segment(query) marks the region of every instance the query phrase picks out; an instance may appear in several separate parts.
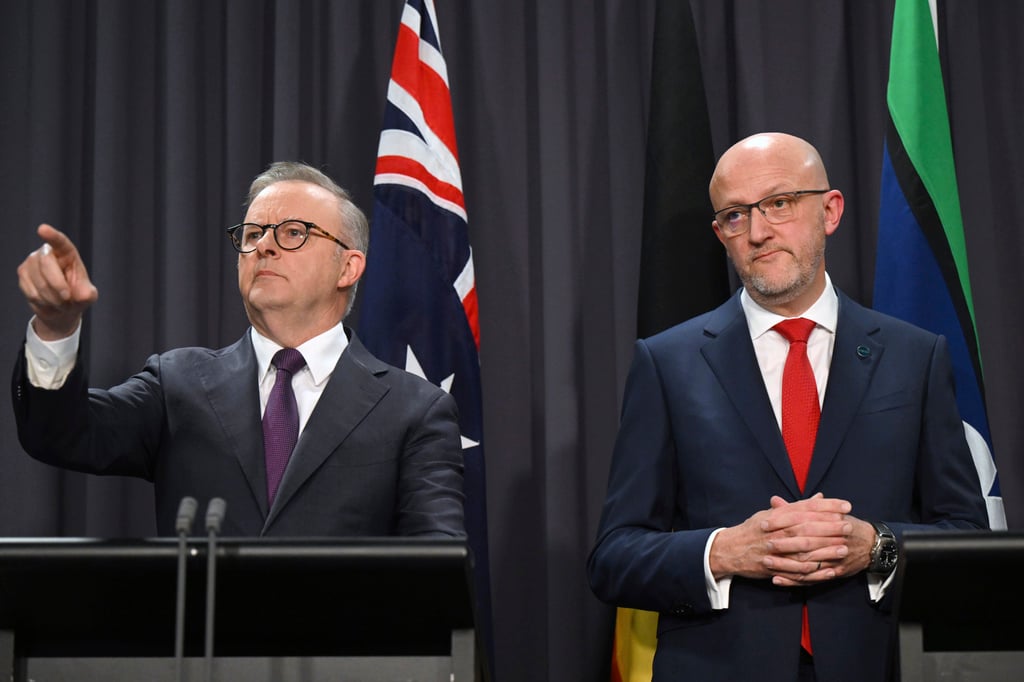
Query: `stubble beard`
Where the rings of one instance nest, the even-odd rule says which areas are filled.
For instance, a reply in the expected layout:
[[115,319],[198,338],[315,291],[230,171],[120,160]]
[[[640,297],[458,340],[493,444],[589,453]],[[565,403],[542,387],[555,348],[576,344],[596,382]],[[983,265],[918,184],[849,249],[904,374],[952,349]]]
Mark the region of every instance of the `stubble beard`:
[[796,255],[791,253],[795,261],[793,268],[775,276],[768,274],[755,272],[749,269],[744,273],[738,269],[742,281],[753,299],[763,307],[772,308],[789,304],[803,294],[812,284],[824,258],[824,239],[820,243],[813,245],[812,255],[807,261],[801,261]]

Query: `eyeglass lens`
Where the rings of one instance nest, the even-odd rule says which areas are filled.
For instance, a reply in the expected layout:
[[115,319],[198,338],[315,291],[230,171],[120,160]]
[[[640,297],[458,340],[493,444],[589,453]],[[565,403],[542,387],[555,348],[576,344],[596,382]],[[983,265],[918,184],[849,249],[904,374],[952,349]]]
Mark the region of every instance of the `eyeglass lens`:
[[[308,236],[308,228],[304,223],[297,221],[285,221],[274,227],[274,237],[278,245],[284,250],[294,250],[300,248],[305,242]],[[256,243],[263,237],[265,226],[247,223],[238,227],[233,235],[240,249],[244,252],[256,250]]]
[[[776,224],[785,222],[793,218],[795,205],[797,197],[796,193],[786,193],[766,197],[755,205],[769,223]],[[718,219],[720,224],[729,232],[739,232],[748,229],[752,208],[740,206],[723,211]]]

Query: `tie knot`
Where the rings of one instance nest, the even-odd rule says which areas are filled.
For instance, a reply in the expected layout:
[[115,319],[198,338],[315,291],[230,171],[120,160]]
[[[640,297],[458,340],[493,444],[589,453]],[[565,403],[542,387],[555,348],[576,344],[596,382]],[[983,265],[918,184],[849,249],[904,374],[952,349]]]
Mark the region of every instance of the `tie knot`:
[[782,321],[775,325],[773,328],[785,337],[791,344],[795,342],[801,342],[806,343],[812,330],[816,327],[815,321],[805,318],[795,318]]
[[303,356],[298,350],[291,348],[285,348],[278,351],[274,356],[271,363],[276,367],[278,371],[284,371],[293,374],[304,366],[306,362]]

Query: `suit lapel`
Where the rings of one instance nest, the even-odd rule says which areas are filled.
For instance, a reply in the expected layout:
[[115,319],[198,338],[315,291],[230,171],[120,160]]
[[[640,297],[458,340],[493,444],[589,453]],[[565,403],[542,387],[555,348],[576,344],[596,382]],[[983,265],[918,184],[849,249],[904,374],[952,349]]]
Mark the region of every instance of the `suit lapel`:
[[819,428],[805,489],[808,493],[817,489],[839,450],[868,389],[873,374],[884,352],[884,345],[876,338],[879,327],[876,320],[863,308],[839,291],[839,311],[835,341]]
[[265,531],[305,482],[344,441],[369,412],[375,407],[389,390],[386,384],[378,380],[376,376],[390,369],[369,353],[353,334],[347,348],[342,354],[301,435],[287,466],[265,524]]
[[239,463],[255,500],[263,515],[267,513],[266,475],[260,414],[257,363],[248,331],[239,341],[197,363],[197,375],[214,412],[224,428],[226,439]]
[[801,496],[762,377],[738,294],[713,312],[705,328],[705,334],[712,338],[701,349],[702,354],[738,413],[760,446],[761,451],[794,498]]

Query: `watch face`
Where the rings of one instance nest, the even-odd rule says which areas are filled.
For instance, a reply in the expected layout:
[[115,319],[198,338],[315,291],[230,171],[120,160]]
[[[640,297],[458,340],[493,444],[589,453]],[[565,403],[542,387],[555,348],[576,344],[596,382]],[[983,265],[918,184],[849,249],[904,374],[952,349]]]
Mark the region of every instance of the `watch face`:
[[895,566],[898,558],[898,547],[894,541],[890,540],[883,542],[879,550],[879,562],[883,568],[890,569]]
[[897,564],[899,551],[898,544],[891,530],[883,524],[874,523],[877,535],[875,545],[872,549],[869,570],[876,573],[890,573]]

